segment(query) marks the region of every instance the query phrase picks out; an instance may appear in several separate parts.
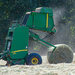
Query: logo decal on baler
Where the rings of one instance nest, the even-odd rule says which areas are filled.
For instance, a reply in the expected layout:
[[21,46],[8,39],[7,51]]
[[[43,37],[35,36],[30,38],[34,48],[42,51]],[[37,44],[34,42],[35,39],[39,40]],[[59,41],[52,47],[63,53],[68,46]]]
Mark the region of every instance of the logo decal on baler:
[[26,50],[28,49],[23,49],[25,50],[19,50],[13,51],[10,53],[16,54],[16,52],[28,51]]

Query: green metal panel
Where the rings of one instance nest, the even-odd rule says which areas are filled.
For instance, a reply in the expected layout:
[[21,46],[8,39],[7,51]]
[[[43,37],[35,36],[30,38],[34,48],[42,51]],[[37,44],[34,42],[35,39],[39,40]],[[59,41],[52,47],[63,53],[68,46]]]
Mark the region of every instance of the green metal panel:
[[51,32],[55,32],[57,30],[53,30],[53,28],[55,25],[54,26],[53,16],[53,12],[51,8],[41,7],[43,8],[35,8],[37,9],[33,12],[34,11],[31,12],[27,22],[26,25],[27,27],[40,30]]
[[51,31],[54,26],[53,17],[52,15],[49,15],[49,19],[48,17],[49,21],[48,20],[49,28]]
[[19,27],[15,28],[15,29],[13,33],[13,38],[11,46],[10,55],[12,59],[20,59],[25,57],[28,53],[28,47],[29,33],[29,29],[27,27],[23,26]]
[[32,12],[29,17],[27,22],[26,25],[27,26],[30,28],[40,29],[41,30],[45,28],[46,26],[46,14],[44,12],[43,14],[41,13]]
[[44,13],[53,13],[52,8],[44,7],[42,7],[41,12]]
[[40,28],[45,29],[46,25],[46,14],[45,13],[41,14],[43,13],[35,13],[34,16],[34,20],[33,27],[37,29],[42,29]]

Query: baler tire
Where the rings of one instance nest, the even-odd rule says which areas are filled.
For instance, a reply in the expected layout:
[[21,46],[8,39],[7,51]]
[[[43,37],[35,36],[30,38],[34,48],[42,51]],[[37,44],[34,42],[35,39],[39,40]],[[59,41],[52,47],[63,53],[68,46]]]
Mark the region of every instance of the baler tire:
[[53,48],[50,49],[47,54],[47,58],[49,63],[55,63],[53,64],[62,63],[71,63],[73,59],[73,52],[71,48],[67,45],[63,44],[58,44],[60,45],[56,45],[55,44],[56,48],[54,52],[51,51]]
[[33,53],[29,54],[26,58],[26,64],[29,65],[33,65],[42,64],[42,59],[40,55],[36,53]]

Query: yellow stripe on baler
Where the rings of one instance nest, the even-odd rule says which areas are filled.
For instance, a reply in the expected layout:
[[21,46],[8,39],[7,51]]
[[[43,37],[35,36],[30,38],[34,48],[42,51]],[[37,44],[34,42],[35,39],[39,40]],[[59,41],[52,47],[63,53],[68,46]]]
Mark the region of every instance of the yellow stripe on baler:
[[46,28],[48,28],[48,12],[47,15],[46,24]]
[[22,50],[13,51],[10,53],[16,54],[16,52],[28,51],[26,50],[28,49],[26,49]]

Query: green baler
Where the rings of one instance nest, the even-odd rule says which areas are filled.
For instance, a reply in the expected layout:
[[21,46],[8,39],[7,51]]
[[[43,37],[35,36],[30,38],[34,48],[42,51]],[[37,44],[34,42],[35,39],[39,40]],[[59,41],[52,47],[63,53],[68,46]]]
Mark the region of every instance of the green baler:
[[30,28],[40,30],[51,32],[56,32],[55,27],[54,29],[55,24],[54,26],[53,16],[53,13],[51,8],[39,7],[41,8],[36,8],[36,10],[31,12],[27,12],[26,14],[23,22],[22,25],[24,25]]
[[[36,10],[31,12],[27,12],[23,21],[22,24],[18,24],[18,23],[17,21],[13,21],[12,27],[9,28],[8,33],[6,40],[6,43],[4,52],[0,54],[0,58],[8,62],[7,63],[6,65],[13,65],[18,64],[22,65],[20,64],[25,65],[23,64],[32,65],[40,64],[42,63],[42,59],[40,55],[36,53],[32,53],[28,54],[28,48],[29,38],[31,38],[36,41],[42,44],[47,47],[52,46],[53,48],[51,52],[51,57],[53,57],[53,53],[55,52],[56,48],[57,47],[47,42],[42,39],[39,38],[39,35],[38,35],[31,31],[29,30],[32,29],[46,31],[46,32],[51,33],[51,34],[56,32],[55,27],[53,20],[53,13],[51,8],[43,7],[39,7],[41,8],[36,8]],[[63,55],[66,53],[62,54],[62,58],[63,56]],[[52,58],[51,61],[53,62]],[[66,58],[62,59],[65,60],[65,59]],[[72,52],[71,53],[72,55]]]

